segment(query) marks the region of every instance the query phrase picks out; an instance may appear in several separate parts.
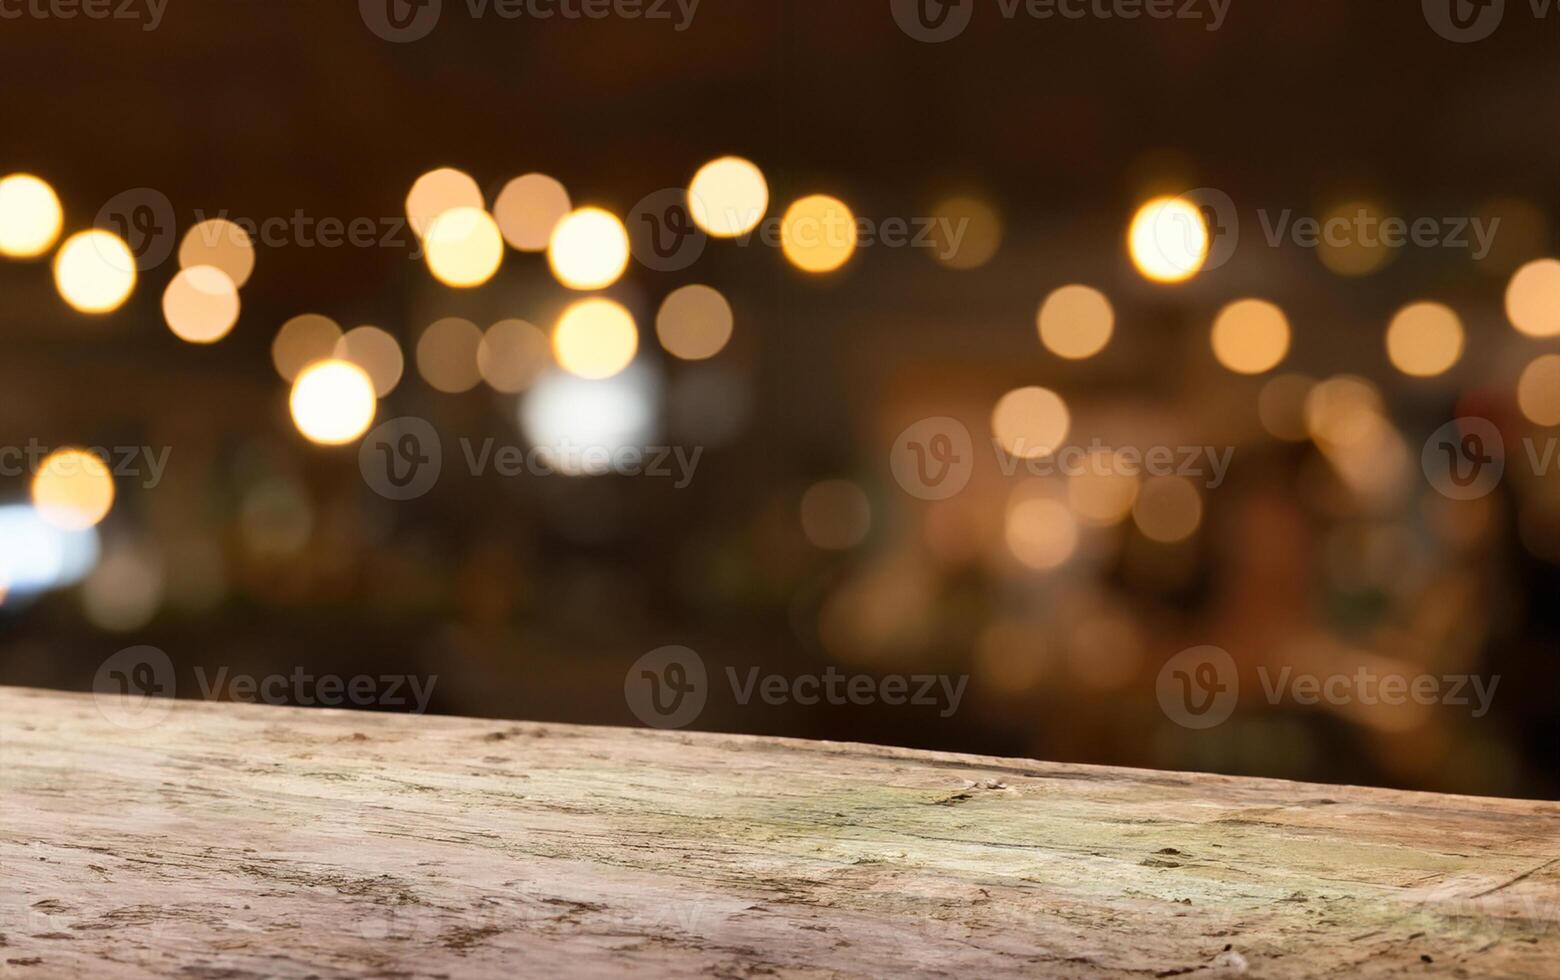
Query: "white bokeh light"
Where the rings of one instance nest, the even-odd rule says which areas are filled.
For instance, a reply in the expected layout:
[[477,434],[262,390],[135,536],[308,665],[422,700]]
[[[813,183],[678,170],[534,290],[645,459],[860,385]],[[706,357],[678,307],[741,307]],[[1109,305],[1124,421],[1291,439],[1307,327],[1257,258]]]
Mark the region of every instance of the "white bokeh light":
[[23,597],[74,584],[86,576],[97,563],[100,552],[99,538],[96,529],[66,530],[47,523],[31,505],[0,505],[0,582],[4,582],[9,596]]
[[628,448],[643,448],[659,434],[659,377],[646,365],[638,364],[608,379],[590,380],[557,370],[547,372],[519,401],[519,421],[527,441],[546,456],[552,467],[562,474],[576,476],[598,471],[602,452],[610,456]]

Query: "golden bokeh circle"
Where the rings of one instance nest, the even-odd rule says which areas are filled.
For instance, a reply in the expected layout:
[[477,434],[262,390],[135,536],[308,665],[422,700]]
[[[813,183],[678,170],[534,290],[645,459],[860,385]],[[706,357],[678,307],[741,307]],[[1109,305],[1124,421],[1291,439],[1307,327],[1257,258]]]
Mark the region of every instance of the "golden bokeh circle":
[[76,233],[67,238],[53,259],[53,276],[59,293],[71,307],[82,313],[97,314],[111,312],[119,307],[129,298],[137,282],[136,259],[131,249],[121,238],[108,231],[94,229]]
[[172,333],[180,339],[193,344],[210,344],[221,340],[232,330],[240,314],[239,289],[226,272],[214,266],[196,265],[180,270],[171,280],[162,297],[162,308],[165,320]]
[[1041,341],[1048,350],[1066,359],[1079,360],[1094,356],[1107,346],[1113,334],[1115,321],[1114,311],[1107,297],[1100,291],[1086,285],[1070,284],[1056,289],[1044,301],[1037,315],[1037,325]]
[[598,381],[621,373],[632,361],[638,349],[638,332],[634,319],[627,309],[615,301],[599,298],[578,301],[563,312],[553,331],[552,344],[554,355],[559,365],[575,376]]
[[1398,370],[1412,377],[1426,378],[1438,376],[1451,369],[1461,358],[1465,344],[1464,328],[1456,313],[1448,307],[1439,303],[1421,302],[1404,307],[1393,317],[1386,335],[1386,347],[1390,360]]
[[0,255],[21,259],[34,258],[43,254],[57,241],[63,225],[63,211],[57,194],[47,182],[31,174],[15,173],[0,179]]
[[768,184],[761,170],[749,160],[734,156],[727,156],[709,162],[699,169],[689,184],[688,193],[689,212],[696,225],[712,237],[723,238],[735,237],[753,231],[767,212],[770,198]]
[[1282,310],[1274,304],[1260,299],[1243,299],[1227,305],[1217,316],[1211,332],[1211,346],[1219,363],[1232,372],[1249,375],[1262,374],[1278,366],[1288,354],[1291,342],[1291,330],[1289,322]]
[[42,461],[31,483],[31,499],[38,514],[46,523],[68,530],[81,530],[95,526],[105,518],[111,509],[115,498],[114,483],[108,466],[100,456],[82,449],[67,448],[54,451]]
[[856,250],[858,241],[856,218],[843,201],[827,195],[817,194],[799,199],[789,207],[781,221],[781,241],[783,254],[797,269],[813,274],[823,274],[835,271],[848,262]]

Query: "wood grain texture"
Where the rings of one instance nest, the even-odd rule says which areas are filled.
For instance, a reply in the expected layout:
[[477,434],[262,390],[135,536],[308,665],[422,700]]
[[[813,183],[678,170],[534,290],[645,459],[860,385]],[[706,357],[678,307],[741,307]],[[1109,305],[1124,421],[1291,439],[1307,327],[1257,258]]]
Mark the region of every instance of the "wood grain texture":
[[136,732],[108,723],[88,696],[0,688],[1,971],[5,976],[238,978],[621,976],[799,977],[932,975],[1081,977],[1560,976],[1560,805],[1041,763],[831,743],[182,702],[158,725]]

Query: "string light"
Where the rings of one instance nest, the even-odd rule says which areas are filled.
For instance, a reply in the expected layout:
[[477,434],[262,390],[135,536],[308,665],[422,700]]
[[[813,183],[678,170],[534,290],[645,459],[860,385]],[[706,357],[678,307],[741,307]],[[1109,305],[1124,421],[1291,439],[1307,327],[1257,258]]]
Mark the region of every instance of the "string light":
[[783,217],[781,227],[782,252],[797,269],[814,274],[823,274],[837,270],[850,260],[857,247],[856,219],[848,207],[837,198],[822,194],[805,197],[792,204]]
[[572,289],[584,291],[605,288],[618,280],[626,270],[630,254],[629,240],[626,229],[617,217],[599,208],[589,207],[574,211],[557,224],[548,247],[548,256],[551,269],[560,283]]
[[1291,340],[1291,332],[1288,319],[1280,308],[1269,302],[1257,299],[1246,299],[1229,304],[1217,316],[1211,334],[1212,349],[1219,363],[1232,372],[1248,375],[1262,374],[1278,366],[1288,354]]
[[1506,294],[1506,309],[1509,320],[1518,331],[1532,337],[1545,338],[1560,336],[1560,260],[1546,258],[1531,262],[1518,269],[1511,279]]
[[255,264],[255,251],[248,233],[236,223],[223,219],[210,219],[194,225],[183,238],[178,255],[179,266],[184,269],[200,266],[213,266],[226,274],[235,287],[244,287],[253,271]]
[[769,188],[762,171],[752,162],[736,156],[727,156],[709,162],[698,170],[688,188],[689,211],[695,223],[711,237],[730,238],[752,231],[762,219],[769,206]]
[[504,242],[497,224],[485,211],[475,207],[456,207],[439,214],[430,224],[424,240],[428,266],[434,277],[444,284],[456,288],[472,288],[488,282],[498,271],[504,255]]
[[59,293],[71,307],[82,313],[99,314],[110,312],[121,306],[133,292],[137,279],[135,256],[125,242],[111,232],[96,229],[76,233],[67,239],[56,255],[53,264],[53,274]]
[[1009,505],[1004,526],[1004,537],[1009,550],[1018,561],[1029,568],[1041,571],[1055,569],[1066,563],[1077,550],[1080,532],[1076,520],[1064,502],[1049,497],[1032,495],[1024,488],[1020,488]]
[[456,394],[469,391],[481,381],[477,360],[479,346],[483,338],[482,331],[473,323],[462,318],[450,317],[435,322],[427,328],[419,339],[416,351],[416,359],[419,373],[430,386],[445,393]]
[[174,335],[189,343],[202,344],[215,343],[227,335],[237,322],[240,311],[238,288],[224,271],[213,266],[197,265],[182,270],[173,277],[162,298],[162,307],[167,325]]
[[733,332],[733,314],[729,303],[719,291],[705,285],[690,285],[676,290],[665,299],[658,313],[656,324],[657,334],[664,348],[676,357],[690,361],[707,359],[716,355],[726,346]]
[[546,249],[556,226],[572,209],[568,192],[558,180],[540,173],[530,173],[513,179],[504,186],[494,204],[493,215],[506,242],[512,247],[523,252],[540,252]]
[[1039,387],[1026,387],[1009,392],[1000,399],[993,412],[991,425],[995,436],[1006,453],[1019,458],[1032,459],[1052,454],[1063,442],[1070,428],[1070,414],[1063,399],[1053,391]]
[[407,216],[414,231],[420,236],[425,236],[437,218],[446,212],[458,208],[483,208],[485,202],[479,185],[470,175],[453,168],[441,168],[422,174],[414,183],[408,194],[405,204]]
[[1406,375],[1423,378],[1434,377],[1445,373],[1460,360],[1464,347],[1464,329],[1455,312],[1442,304],[1422,302],[1409,305],[1395,315],[1389,326],[1386,337],[1387,352],[1394,366]]
[[41,463],[31,485],[31,497],[39,517],[47,523],[63,530],[78,531],[97,526],[111,510],[115,497],[114,483],[107,464],[98,456],[81,449],[68,448],[53,452]]
[[1523,415],[1534,424],[1547,427],[1560,426],[1560,355],[1547,354],[1535,358],[1522,372],[1517,388],[1518,403]]
[[377,401],[373,382],[363,369],[347,361],[331,359],[316,362],[303,369],[294,383],[289,402],[292,417],[299,432],[312,443],[329,446],[343,445],[354,441],[364,434],[372,423],[377,409]]
[[336,358],[352,362],[364,370],[372,380],[377,397],[384,398],[396,388],[404,372],[404,357],[399,343],[394,336],[375,326],[363,325],[346,332],[333,346],[332,355]]
[[24,259],[37,257],[48,251],[58,238],[63,224],[63,211],[56,193],[48,183],[34,175],[21,173],[0,178],[0,254],[10,258]]
[[1151,281],[1164,284],[1181,283],[1194,277],[1204,266],[1210,250],[1210,236],[1203,214],[1193,203],[1179,197],[1163,196],[1152,199],[1141,206],[1132,220],[1128,234],[1129,254],[1140,274]]
[[1037,316],[1039,335],[1045,347],[1060,357],[1073,360],[1086,359],[1099,353],[1110,341],[1114,328],[1114,310],[1104,294],[1088,286],[1074,284],[1061,287],[1050,294],[1043,303]]
[[552,339],[554,354],[559,365],[576,376],[593,380],[609,378],[624,370],[634,358],[638,344],[638,332],[633,317],[622,305],[608,299],[588,299],[574,304],[566,310],[554,328]]

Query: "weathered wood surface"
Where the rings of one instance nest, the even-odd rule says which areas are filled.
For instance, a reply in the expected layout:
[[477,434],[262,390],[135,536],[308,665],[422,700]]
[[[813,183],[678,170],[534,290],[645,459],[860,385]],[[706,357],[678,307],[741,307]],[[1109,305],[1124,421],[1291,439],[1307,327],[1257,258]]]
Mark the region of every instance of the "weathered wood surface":
[[0,929],[6,977],[479,977],[677,975],[793,977],[938,975],[1079,977],[1560,976],[1560,805],[943,755],[856,745],[183,702],[160,725],[134,732],[109,724],[86,696],[0,688]]

